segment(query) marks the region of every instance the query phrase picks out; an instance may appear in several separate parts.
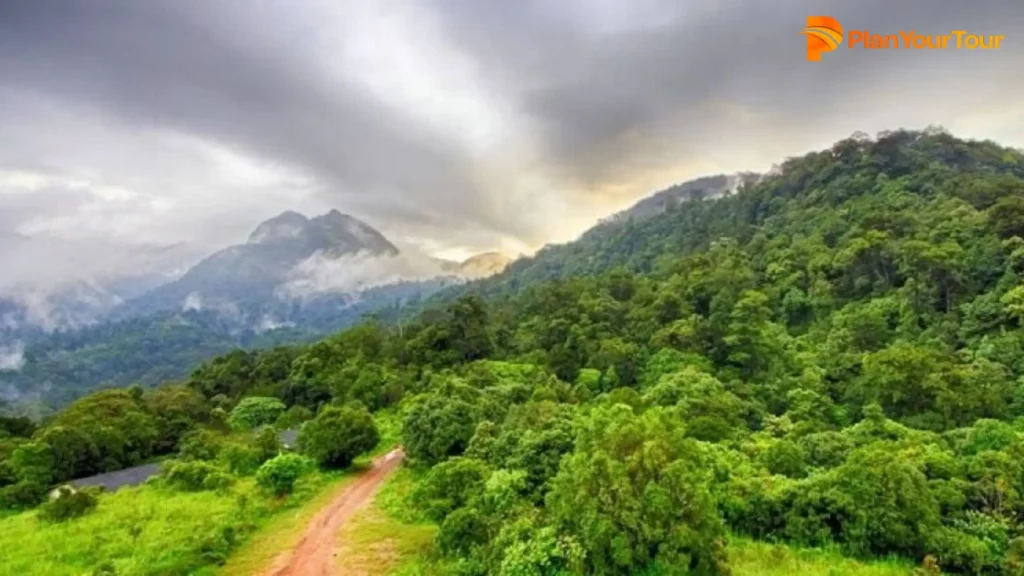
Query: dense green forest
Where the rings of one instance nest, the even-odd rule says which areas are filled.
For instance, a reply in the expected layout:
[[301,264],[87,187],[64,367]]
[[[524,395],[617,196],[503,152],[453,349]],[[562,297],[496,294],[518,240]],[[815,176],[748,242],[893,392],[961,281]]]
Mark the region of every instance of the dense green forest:
[[837,546],[852,557],[901,557],[922,565],[921,573],[1024,574],[1024,182],[1024,154],[989,142],[959,140],[939,129],[852,137],[824,150],[786,161],[779,170],[723,199],[692,201],[645,220],[600,228],[574,245],[550,249],[496,277],[441,296],[441,305],[395,323],[367,322],[315,344],[227,354],[202,365],[183,383],[158,388],[103,391],[79,400],[45,423],[4,419],[0,442],[0,499],[6,507],[28,507],[42,501],[47,487],[75,476],[130,465],[161,454],[175,454],[164,481],[208,490],[258,468],[262,484],[284,490],[299,463],[279,462],[266,435],[256,432],[243,467],[215,431],[300,426],[300,451],[325,467],[344,466],[379,438],[368,412],[401,414],[401,439],[416,477],[415,506],[440,526],[430,570],[447,574],[728,574],[728,541],[735,536],[810,546]]

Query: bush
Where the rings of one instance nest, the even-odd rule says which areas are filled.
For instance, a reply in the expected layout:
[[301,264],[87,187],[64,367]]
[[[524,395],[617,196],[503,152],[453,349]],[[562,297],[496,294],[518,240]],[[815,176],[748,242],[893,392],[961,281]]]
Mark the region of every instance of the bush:
[[305,473],[309,465],[309,460],[299,455],[291,453],[283,453],[269,460],[260,467],[256,474],[256,483],[262,488],[278,496],[290,493],[294,487],[295,482]]
[[771,474],[786,476],[792,478],[800,478],[806,475],[803,452],[797,444],[789,440],[779,440],[771,444],[762,456],[763,463]]
[[[225,473],[222,469],[211,463],[203,461],[182,462],[178,461],[169,461],[164,466],[163,476],[166,485],[185,491],[197,491],[208,490],[207,484],[208,476]],[[219,484],[223,480],[219,480],[214,483]]]
[[202,429],[194,429],[184,434],[179,443],[178,457],[182,460],[187,461],[212,461],[216,459],[222,447],[223,443],[221,437],[217,434],[208,430]]
[[315,419],[304,425],[299,435],[298,442],[302,451],[326,468],[343,468],[349,466],[355,457],[375,447],[379,441],[379,433],[371,415],[365,408],[342,407],[330,406],[322,410]]
[[263,462],[260,452],[256,448],[237,442],[232,442],[225,445],[221,451],[219,460],[231,473],[243,476],[247,476],[253,474]]
[[242,399],[231,411],[228,422],[233,429],[246,430],[265,425],[271,425],[285,412],[285,406],[281,400],[271,397],[250,396]]
[[100,490],[93,488],[88,488],[81,490],[76,490],[69,486],[61,486],[57,491],[56,496],[41,506],[39,510],[39,518],[44,521],[55,522],[61,522],[80,517],[97,507],[98,501],[97,495]]
[[220,492],[229,489],[236,481],[236,477],[227,472],[218,470],[210,473],[205,477],[202,483],[202,489],[204,490]]
[[263,428],[257,435],[254,441],[254,445],[260,464],[274,457],[280,453],[281,449],[281,443],[279,439],[277,431],[273,428],[268,426]]
[[275,423],[275,427],[283,430],[286,429],[296,428],[314,417],[314,413],[307,407],[299,405],[295,405],[290,408],[279,417]]
[[37,482],[29,481],[22,481],[15,484],[0,489],[0,509],[26,509],[34,507],[42,501],[46,493],[46,486]]
[[423,510],[429,519],[439,523],[456,510],[469,504],[473,496],[483,493],[484,485],[491,472],[486,463],[473,458],[457,457],[434,466],[422,481],[417,484],[413,494],[417,507]]

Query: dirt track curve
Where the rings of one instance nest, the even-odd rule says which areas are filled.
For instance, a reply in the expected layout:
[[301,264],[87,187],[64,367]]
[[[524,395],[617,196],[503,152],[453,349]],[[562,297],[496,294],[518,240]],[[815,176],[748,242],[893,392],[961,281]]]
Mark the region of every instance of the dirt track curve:
[[263,576],[330,576],[335,573],[334,566],[337,533],[343,524],[357,511],[372,500],[374,495],[384,481],[399,465],[404,457],[404,452],[398,448],[375,460],[372,467],[353,482],[344,486],[328,505],[315,517],[306,530],[302,538],[294,549],[281,555],[270,570]]

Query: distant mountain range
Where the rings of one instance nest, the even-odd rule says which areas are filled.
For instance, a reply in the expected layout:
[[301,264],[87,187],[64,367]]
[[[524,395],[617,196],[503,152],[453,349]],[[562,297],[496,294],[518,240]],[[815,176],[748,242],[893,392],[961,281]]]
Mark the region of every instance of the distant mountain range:
[[[47,303],[52,310],[56,304],[81,327],[50,332],[37,324],[22,300],[0,299],[0,399],[44,413],[100,386],[152,385],[185,376],[198,362],[236,347],[250,348],[309,341],[352,325],[370,313],[386,319],[404,318],[432,302],[446,301],[468,291],[486,294],[507,294],[544,279],[599,273],[630,257],[628,230],[636,223],[653,218],[685,202],[720,197],[760,178],[749,173],[702,178],[661,191],[598,223],[574,242],[546,247],[534,255],[513,261],[498,252],[486,252],[458,262],[403,251],[369,224],[336,210],[310,218],[289,210],[257,225],[245,242],[193,260],[194,265],[160,277],[153,266],[140,268],[144,273],[103,283],[82,282],[55,296],[49,292]],[[156,257],[151,262],[175,261]]]
[[399,250],[379,232],[360,220],[333,210],[328,213],[311,219],[296,212],[288,211],[263,222],[254,229],[246,243],[225,248],[205,258],[189,269],[181,278],[158,287],[121,305],[114,312],[114,317],[121,318],[150,312],[201,306],[242,306],[253,305],[274,298],[276,291],[302,263],[316,255],[328,261],[356,254],[372,257],[395,257]]
[[[416,289],[409,283],[423,283],[422,292],[429,292],[443,285],[492,274],[503,269],[510,259],[495,251],[474,256],[462,263],[403,253],[379,231],[355,217],[334,210],[311,218],[289,210],[258,224],[245,243],[223,248],[182,271],[183,249],[177,246],[148,248],[131,255],[149,267],[139,266],[137,273],[66,280],[48,285],[44,281],[0,289],[0,345],[17,333],[73,328],[109,320],[117,321],[160,312],[207,309],[215,310],[255,327],[293,322],[287,309],[300,300],[302,306],[349,306],[364,291],[396,284],[405,296]],[[55,249],[53,244],[19,236],[17,248],[25,255]],[[88,258],[93,254],[75,253],[71,244],[60,248],[69,259]],[[282,317],[267,321],[267,315],[275,313]],[[105,250],[98,258],[110,256]]]

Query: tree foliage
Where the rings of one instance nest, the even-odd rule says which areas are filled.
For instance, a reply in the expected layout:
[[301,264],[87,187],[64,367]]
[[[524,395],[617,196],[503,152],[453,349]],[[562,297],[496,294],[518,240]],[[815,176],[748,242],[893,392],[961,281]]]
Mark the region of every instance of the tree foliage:
[[311,458],[326,468],[347,468],[357,456],[370,450],[377,445],[380,436],[372,416],[365,408],[327,406],[316,417],[303,426],[298,439],[300,449]]

